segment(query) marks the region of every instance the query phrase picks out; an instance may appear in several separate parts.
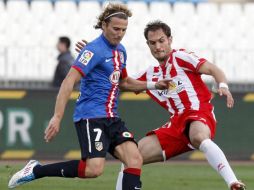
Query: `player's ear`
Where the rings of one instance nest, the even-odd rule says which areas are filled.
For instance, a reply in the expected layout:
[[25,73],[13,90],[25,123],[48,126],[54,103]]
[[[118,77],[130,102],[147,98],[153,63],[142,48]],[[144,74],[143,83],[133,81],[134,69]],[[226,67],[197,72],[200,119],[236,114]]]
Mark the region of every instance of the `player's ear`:
[[102,21],[102,30],[105,30],[106,26],[106,22],[104,21]]
[[168,36],[169,45],[171,45],[173,38],[171,35],[169,38]]

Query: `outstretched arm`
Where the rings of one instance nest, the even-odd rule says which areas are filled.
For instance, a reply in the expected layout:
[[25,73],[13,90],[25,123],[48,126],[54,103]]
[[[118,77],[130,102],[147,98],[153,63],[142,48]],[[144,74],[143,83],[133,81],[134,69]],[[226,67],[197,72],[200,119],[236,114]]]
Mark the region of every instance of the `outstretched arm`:
[[163,80],[156,82],[146,82],[137,80],[130,77],[123,78],[120,82],[119,86],[121,90],[126,91],[136,92],[138,93],[148,89],[153,90],[157,89],[161,90],[168,89],[169,87],[169,80]]
[[202,64],[199,70],[199,71],[201,74],[205,74],[213,76],[216,82],[219,84],[218,93],[220,96],[224,96],[223,95],[227,97],[227,107],[232,108],[234,104],[234,100],[230,91],[229,90],[227,83],[227,80],[225,75],[223,71],[218,67],[214,64],[211,63],[207,61],[203,64]]
[[75,83],[79,81],[81,78],[81,74],[77,71],[75,69],[71,68],[68,74],[62,83],[56,101],[54,114],[49,123],[48,126],[45,131],[45,135],[44,138],[46,142],[48,142],[52,140],[57,134],[59,132],[60,126],[61,121],[63,117],[66,105],[69,99],[71,93],[73,89]]

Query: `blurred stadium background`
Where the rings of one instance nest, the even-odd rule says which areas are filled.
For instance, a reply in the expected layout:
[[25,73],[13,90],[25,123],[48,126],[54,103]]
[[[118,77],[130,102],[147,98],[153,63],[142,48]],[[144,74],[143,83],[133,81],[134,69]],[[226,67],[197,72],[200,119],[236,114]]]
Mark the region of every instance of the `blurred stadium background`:
[[[62,130],[57,138],[50,145],[43,142],[43,132],[52,113],[57,90],[50,86],[57,61],[56,43],[59,36],[69,36],[73,42],[72,49],[74,54],[74,43],[80,39],[93,40],[101,31],[93,29],[97,17],[106,1],[64,0],[1,0],[0,5],[0,160],[37,158],[41,159],[70,159],[79,158],[78,144],[72,122],[72,113],[78,92],[74,91],[71,97],[62,125]],[[225,152],[230,160],[254,160],[254,126],[254,73],[254,2],[246,1],[238,1],[216,0],[212,1],[200,0],[150,0],[136,1],[124,1],[133,12],[133,17],[130,18],[127,33],[123,41],[128,53],[128,69],[130,76],[145,69],[151,64],[157,64],[150,54],[143,35],[143,30],[148,21],[158,19],[166,22],[171,26],[173,35],[173,47],[189,49],[206,58],[216,64],[224,70],[229,80],[230,87],[236,100],[236,104],[234,110],[226,110],[225,99],[215,96],[213,101],[218,122],[217,136],[215,140]],[[139,139],[149,130],[160,126],[167,121],[168,114],[143,94],[137,96],[130,93],[121,93],[120,112],[127,124],[134,132]],[[180,159],[203,160],[204,156],[197,151],[175,158]],[[210,87],[213,82],[210,78],[203,77]]]

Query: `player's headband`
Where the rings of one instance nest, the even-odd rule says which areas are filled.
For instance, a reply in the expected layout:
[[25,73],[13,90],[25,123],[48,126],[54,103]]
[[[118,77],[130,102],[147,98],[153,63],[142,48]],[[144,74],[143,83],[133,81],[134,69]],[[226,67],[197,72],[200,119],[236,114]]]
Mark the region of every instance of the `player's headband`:
[[116,15],[125,15],[125,16],[127,15],[123,12],[117,12],[113,13],[104,18],[104,21],[109,18]]

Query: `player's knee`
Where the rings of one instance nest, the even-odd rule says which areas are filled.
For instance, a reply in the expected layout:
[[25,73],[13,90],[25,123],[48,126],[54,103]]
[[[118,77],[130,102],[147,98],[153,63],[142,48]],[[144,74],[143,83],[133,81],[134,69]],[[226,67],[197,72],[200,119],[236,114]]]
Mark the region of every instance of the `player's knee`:
[[92,173],[92,177],[96,178],[97,177],[103,174],[103,169],[99,168],[95,168]]
[[196,148],[198,149],[203,140],[207,139],[210,137],[205,134],[199,133],[197,134],[193,135],[195,136],[190,137],[191,144]]
[[189,131],[189,136],[191,143],[194,147],[198,149],[200,145],[205,139],[209,139],[210,137],[210,128],[206,125],[199,121],[194,121],[193,123],[192,121]]
[[92,164],[87,167],[87,171],[89,171],[88,173],[89,177],[94,178],[95,178],[103,174],[104,166],[104,164],[100,163],[94,163]]
[[143,163],[143,159],[140,153],[138,152],[136,153],[134,153],[131,158],[130,157],[128,164],[127,162],[127,167],[136,168],[141,168]]

